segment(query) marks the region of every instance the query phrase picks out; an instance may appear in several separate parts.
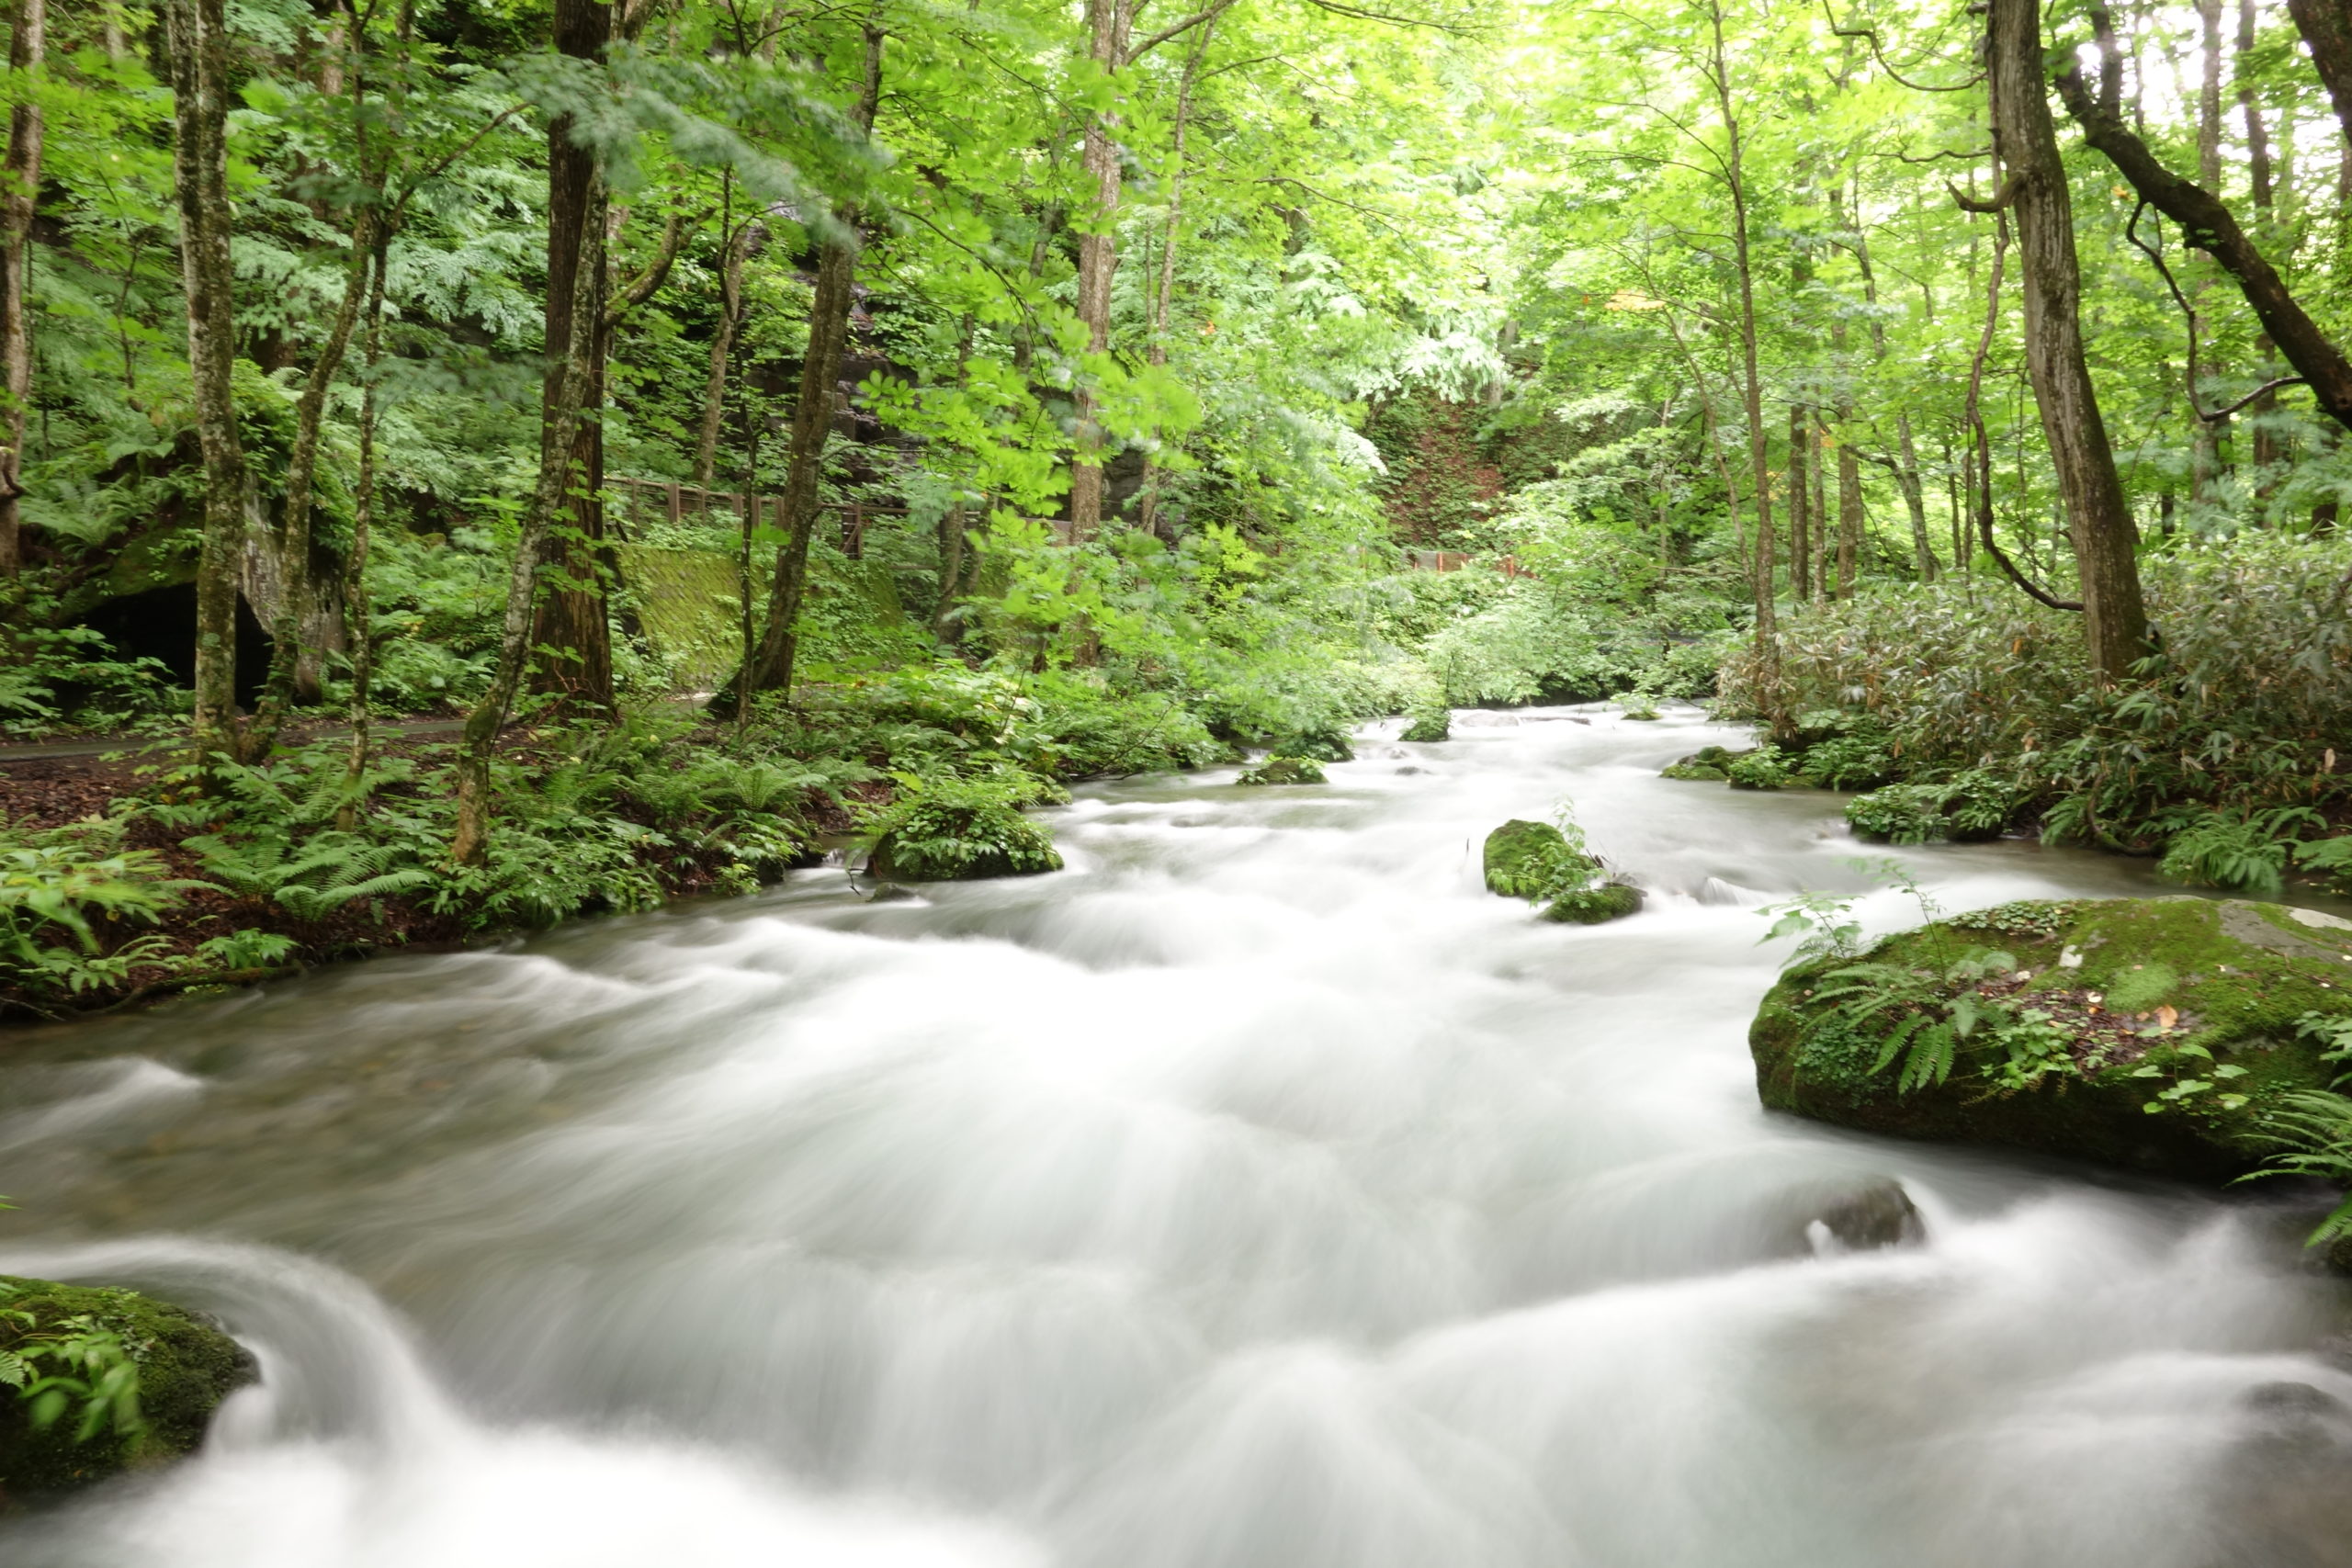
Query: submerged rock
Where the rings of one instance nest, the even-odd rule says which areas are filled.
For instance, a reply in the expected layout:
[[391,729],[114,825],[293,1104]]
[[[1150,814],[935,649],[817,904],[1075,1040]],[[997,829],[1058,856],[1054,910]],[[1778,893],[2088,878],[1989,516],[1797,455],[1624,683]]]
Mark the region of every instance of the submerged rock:
[[2300,1092],[2327,1089],[2338,1072],[2302,1021],[2352,1015],[2352,929],[2311,925],[2281,907],[2182,898],[2018,903],[1939,922],[1887,939],[1860,958],[1820,959],[1789,970],[1765,998],[1749,1032],[1760,1097],[1766,1105],[1836,1124],[1894,1135],[2022,1147],[2192,1180],[2224,1181],[2256,1168],[2275,1148],[2269,1118]]
[[[35,1428],[28,1404],[11,1389],[0,1386],[0,1508],[62,1495],[130,1471],[169,1463],[198,1447],[214,1411],[230,1393],[257,1378],[257,1367],[251,1354],[207,1318],[132,1291],[0,1277],[0,1347],[21,1356],[45,1339],[95,1329],[116,1337],[136,1368],[139,1423],[129,1432],[112,1422],[78,1443],[79,1404],[45,1427]],[[33,1376],[62,1370],[37,1357],[29,1362]]]
[[1256,786],[1272,785],[1320,784],[1328,781],[1318,761],[1309,758],[1279,755],[1271,757],[1257,766],[1243,773],[1236,782],[1240,784]]

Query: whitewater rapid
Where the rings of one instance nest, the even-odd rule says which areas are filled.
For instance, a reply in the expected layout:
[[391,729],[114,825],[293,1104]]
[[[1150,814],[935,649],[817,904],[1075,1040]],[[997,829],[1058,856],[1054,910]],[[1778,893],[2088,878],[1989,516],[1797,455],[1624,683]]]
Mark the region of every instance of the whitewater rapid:
[[[216,1314],[257,1351],[263,1382],[232,1399],[198,1460],[0,1529],[7,1568],[641,1568],[648,1563],[932,1568],[2323,1568],[2352,1562],[2352,1517],[2341,1517],[2352,1378],[2325,1348],[2346,1321],[2345,1292],[2302,1269],[2290,1227],[2271,1210],[2041,1162],[1850,1136],[1760,1111],[1743,1036],[1785,945],[1762,945],[1758,907],[1806,886],[1857,892],[1878,927],[1917,918],[1860,866],[1830,795],[1747,795],[1655,776],[1673,756],[1732,734],[1685,710],[1650,725],[1592,709],[1458,715],[1453,740],[1405,746],[1379,726],[1322,788],[1240,789],[1229,771],[1090,786],[1051,818],[1069,871],[874,901],[838,867],[802,873],[762,896],[576,926],[500,952],[373,962],[258,993],[45,1033],[0,1057],[1,1271],[139,1283]],[[1479,886],[1478,841],[1506,817],[1548,817],[1566,797],[1599,848],[1648,890],[1644,913],[1599,929],[1550,926]],[[1945,906],[2143,890],[2143,867],[2012,844],[1902,852]],[[1898,1185],[1919,1215],[1911,1245],[1855,1248],[1821,1222],[1838,1202]]]

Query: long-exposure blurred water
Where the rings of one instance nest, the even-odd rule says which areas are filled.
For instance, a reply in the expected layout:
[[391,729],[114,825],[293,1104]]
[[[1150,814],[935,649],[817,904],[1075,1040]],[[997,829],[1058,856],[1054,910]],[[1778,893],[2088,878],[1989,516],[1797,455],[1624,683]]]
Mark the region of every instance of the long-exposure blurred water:
[[[2301,1270],[2291,1225],[2266,1210],[2030,1160],[1853,1137],[1758,1110],[1744,1030],[1779,961],[1755,908],[1799,887],[1870,888],[1828,795],[1751,795],[1657,779],[1662,762],[1726,732],[1684,712],[1648,725],[1592,710],[1460,715],[1452,742],[1408,747],[1373,734],[1326,788],[1240,789],[1228,772],[1088,787],[1054,820],[1069,872],[867,903],[839,870],[806,872],[761,897],[578,926],[501,953],[379,961],[254,994],[43,1033],[0,1058],[0,1271],[137,1283],[215,1314],[259,1352],[265,1382],[232,1399],[198,1460],[0,1529],[7,1568],[2319,1568],[2352,1562],[2342,1413],[2352,1378],[2321,1351],[2346,1317],[2343,1292]],[[1479,887],[1477,845],[1506,817],[1544,817],[1566,795],[1599,848],[1650,890],[1645,913],[1600,929],[1551,926]],[[2143,866],[2008,844],[1905,852],[1944,905],[2145,890]],[[1899,1182],[1925,1220],[1923,1243],[1852,1251],[1822,1217]],[[1882,927],[1917,915],[1883,891],[1864,906]]]

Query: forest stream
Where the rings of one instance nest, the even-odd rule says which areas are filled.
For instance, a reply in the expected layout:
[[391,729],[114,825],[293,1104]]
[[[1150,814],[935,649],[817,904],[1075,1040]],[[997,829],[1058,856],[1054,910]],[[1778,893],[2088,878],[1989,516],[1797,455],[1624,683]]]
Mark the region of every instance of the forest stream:
[[[1053,822],[1068,871],[872,899],[837,866],[797,873],[763,895],[573,925],[503,951],[372,961],[254,993],[51,1030],[9,1048],[0,1078],[0,1272],[137,1283],[215,1314],[260,1355],[263,1382],[233,1396],[198,1460],[0,1529],[6,1568],[2232,1568],[2313,1562],[2262,1533],[2296,1528],[2294,1411],[2352,1382],[2324,1354],[2346,1298],[2298,1264],[2293,1229],[2270,1210],[2041,1161],[1853,1136],[1759,1111],[1744,1032],[1784,953],[1757,908],[1804,887],[1871,889],[1830,794],[1750,794],[1659,780],[1659,765],[1732,731],[1683,708],[1645,725],[1601,709],[1463,713],[1448,743],[1402,746],[1378,727],[1323,787],[1238,789],[1232,770],[1083,786]],[[1552,926],[1480,886],[1478,842],[1507,817],[1545,818],[1566,793],[1597,849],[1649,890],[1644,913],[1604,928]],[[2011,842],[1900,852],[1945,907],[2146,890],[2147,863]],[[1888,1197],[1894,1180],[1925,1236],[1857,1251],[1822,1216]],[[1917,920],[1907,897],[1878,890],[1863,905],[1877,930]]]

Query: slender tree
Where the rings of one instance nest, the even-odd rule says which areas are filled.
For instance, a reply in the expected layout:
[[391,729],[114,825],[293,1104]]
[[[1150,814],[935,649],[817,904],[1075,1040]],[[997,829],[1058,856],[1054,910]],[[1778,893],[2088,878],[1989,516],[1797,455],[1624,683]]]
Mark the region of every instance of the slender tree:
[[[42,110],[35,92],[24,89],[10,112],[6,152],[0,163],[0,590],[20,571],[21,554],[22,455],[32,393],[33,355],[28,299],[34,223],[41,175],[44,126]],[[28,84],[43,66],[46,51],[47,0],[17,0],[11,35],[8,64],[18,84]]]

